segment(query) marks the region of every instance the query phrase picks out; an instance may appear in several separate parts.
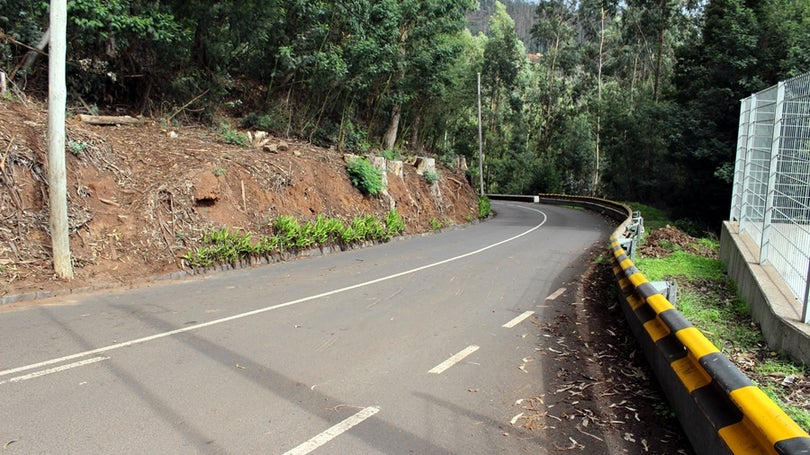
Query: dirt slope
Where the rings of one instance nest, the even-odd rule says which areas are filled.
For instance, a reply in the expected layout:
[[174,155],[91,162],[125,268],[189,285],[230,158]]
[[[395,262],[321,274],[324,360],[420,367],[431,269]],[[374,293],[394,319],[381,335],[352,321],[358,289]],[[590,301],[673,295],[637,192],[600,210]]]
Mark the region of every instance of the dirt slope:
[[406,222],[406,234],[431,231],[431,220],[460,225],[477,217],[477,196],[462,172],[441,168],[438,186],[431,187],[413,166],[405,165],[403,179],[388,173],[388,192],[392,198],[364,196],[349,182],[342,153],[301,143],[270,138],[277,153],[226,144],[217,132],[203,127],[162,128],[158,121],[146,120],[141,125],[91,126],[69,117],[66,144],[70,241],[76,279],[68,283],[53,277],[48,229],[47,154],[46,136],[47,112],[41,107],[0,100],[0,296],[111,285],[127,285],[183,269],[179,256],[200,241],[202,233],[214,227],[228,227],[269,236],[272,222],[280,215],[292,215],[302,221],[321,215],[349,220],[356,215],[371,213],[383,217],[393,203]]

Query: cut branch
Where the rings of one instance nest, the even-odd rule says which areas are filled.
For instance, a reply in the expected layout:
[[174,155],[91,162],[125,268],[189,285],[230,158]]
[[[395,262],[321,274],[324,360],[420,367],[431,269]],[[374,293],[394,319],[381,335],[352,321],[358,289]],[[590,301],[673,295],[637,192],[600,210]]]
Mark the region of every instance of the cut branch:
[[100,116],[80,114],[77,117],[84,123],[95,125],[109,125],[132,124],[139,124],[143,122],[142,118],[137,118],[129,116]]

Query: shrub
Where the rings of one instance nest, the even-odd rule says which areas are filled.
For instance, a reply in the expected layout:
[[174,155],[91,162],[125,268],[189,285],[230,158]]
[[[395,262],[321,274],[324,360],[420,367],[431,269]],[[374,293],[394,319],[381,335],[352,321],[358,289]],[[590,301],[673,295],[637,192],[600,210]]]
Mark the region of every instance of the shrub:
[[397,210],[393,209],[387,213],[385,222],[386,228],[387,239],[400,234],[405,231],[405,223],[402,217]]
[[347,165],[347,171],[351,180],[352,184],[362,192],[366,194],[377,195],[383,190],[382,175],[380,170],[375,167],[366,158],[358,158],[351,159]]
[[398,159],[399,155],[399,153],[394,149],[388,149],[381,152],[380,156],[384,157],[386,160],[391,161]]
[[220,126],[220,133],[223,140],[227,143],[244,147],[250,146],[250,142],[247,134],[241,132],[232,128],[229,123],[222,123]]
[[423,176],[426,182],[430,184],[431,184],[439,180],[440,176],[440,172],[436,170],[429,170],[425,171]]
[[278,240],[278,245],[281,250],[291,249],[289,248],[295,247],[301,234],[302,229],[298,221],[294,217],[287,215],[282,215],[277,218],[275,224],[274,222],[273,230]]
[[480,219],[486,218],[490,215],[491,211],[491,207],[490,200],[485,196],[480,196],[478,202],[478,211],[479,209],[478,215]]

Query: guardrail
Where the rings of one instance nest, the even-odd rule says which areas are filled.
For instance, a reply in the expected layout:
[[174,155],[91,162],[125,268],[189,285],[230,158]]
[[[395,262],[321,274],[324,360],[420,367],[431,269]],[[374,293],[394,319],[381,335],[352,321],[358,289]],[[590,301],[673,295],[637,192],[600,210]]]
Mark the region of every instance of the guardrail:
[[810,436],[792,420],[675,308],[673,304],[635,266],[625,245],[633,249],[643,227],[640,216],[636,219],[628,206],[613,201],[587,197],[541,194],[538,199],[542,203],[579,206],[597,211],[618,220],[620,224],[610,237],[615,275],[617,279],[622,310],[635,336],[639,342],[689,440],[696,452],[703,454],[782,454],[787,455],[810,454]]

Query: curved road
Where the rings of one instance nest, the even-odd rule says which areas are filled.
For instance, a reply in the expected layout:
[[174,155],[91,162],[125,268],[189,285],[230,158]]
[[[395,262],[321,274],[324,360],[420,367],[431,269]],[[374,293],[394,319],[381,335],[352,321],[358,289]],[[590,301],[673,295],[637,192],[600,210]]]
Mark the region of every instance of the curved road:
[[543,391],[544,375],[555,370],[554,360],[537,352],[545,341],[535,324],[553,315],[556,305],[571,305],[573,297],[568,285],[588,267],[581,258],[592,245],[605,243],[612,228],[590,212],[549,206],[494,202],[495,219],[429,236],[415,236],[371,248],[171,282],[136,289],[52,299],[31,304],[0,307],[0,444],[6,453],[265,453],[277,454],[408,453],[430,454],[552,452],[546,430],[529,431],[509,423],[521,410],[514,403]]

